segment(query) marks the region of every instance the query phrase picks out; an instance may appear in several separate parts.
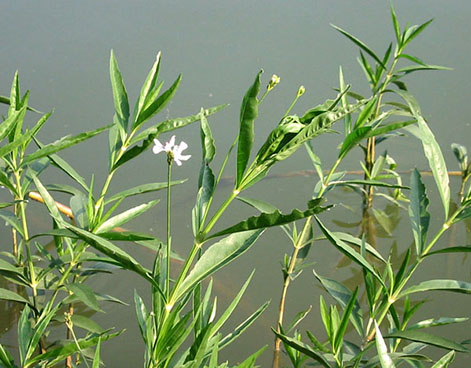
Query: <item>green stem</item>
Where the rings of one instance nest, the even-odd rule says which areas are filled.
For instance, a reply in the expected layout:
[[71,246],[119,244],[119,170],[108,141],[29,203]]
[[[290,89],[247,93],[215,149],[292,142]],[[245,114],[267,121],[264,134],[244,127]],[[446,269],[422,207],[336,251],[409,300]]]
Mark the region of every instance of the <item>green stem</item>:
[[166,296],[168,300],[170,293],[170,268],[171,246],[171,184],[170,186],[171,180],[171,175],[172,161],[173,161],[170,157],[168,160],[168,165],[167,198],[167,236],[166,259]]
[[[302,232],[296,240],[296,241],[293,245],[293,252],[289,264],[287,272],[284,277],[284,282],[279,307],[278,315],[277,332],[281,334],[281,327],[283,323],[286,300],[287,291],[291,280],[290,276],[293,274],[299,252],[304,246],[303,241],[309,228],[309,225],[312,219],[312,215],[306,219]],[[281,339],[277,336],[275,339],[275,350],[276,352],[280,351]]]
[[176,298],[178,290],[186,276],[199,250],[204,242],[207,235],[212,228],[220,217],[230,204],[236,197],[239,193],[238,189],[233,191],[231,194],[219,208],[202,231],[197,236],[194,243],[189,255],[185,262],[182,270],[173,288],[169,298],[168,304],[170,308],[173,307],[174,303],[176,302]]
[[[37,283],[31,251],[30,247],[29,234],[27,223],[26,215],[25,202],[22,194],[21,197],[15,199],[19,200],[19,208],[24,238],[25,247],[26,253],[26,260],[30,276],[30,281],[33,294],[33,304],[36,309],[37,305],[36,301],[37,293]],[[17,193],[23,193],[21,185],[21,180],[19,172],[15,170],[15,177]]]

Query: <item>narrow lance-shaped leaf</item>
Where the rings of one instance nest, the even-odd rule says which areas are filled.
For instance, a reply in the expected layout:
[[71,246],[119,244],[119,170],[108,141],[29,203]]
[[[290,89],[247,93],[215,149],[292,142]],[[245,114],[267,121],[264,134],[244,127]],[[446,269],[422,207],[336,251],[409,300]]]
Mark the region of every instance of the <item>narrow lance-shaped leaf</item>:
[[65,285],[68,290],[74,294],[78,299],[92,309],[96,311],[103,312],[103,310],[99,306],[96,296],[93,290],[88,286],[82,283],[73,283]]
[[471,283],[463,281],[442,279],[435,280],[428,280],[420,283],[416,285],[412,286],[405,290],[400,294],[399,299],[406,295],[419,292],[439,290],[455,292],[469,294],[471,294]]
[[208,238],[213,238],[218,236],[250,230],[259,229],[276,226],[278,226],[308,217],[326,210],[328,207],[321,207],[320,204],[323,199],[315,199],[308,202],[308,210],[302,211],[295,209],[289,214],[284,215],[278,209],[271,213],[263,213],[257,216],[253,216],[248,219],[228,228],[227,228],[209,236]]
[[363,50],[367,53],[386,71],[386,67],[381,60],[367,45],[357,38],[346,31],[332,24],[330,25],[348,38]]
[[402,39],[399,22],[398,21],[392,2],[391,1],[390,7],[392,20],[394,28],[398,48],[401,48],[402,44]]
[[159,51],[156,56],[156,59],[151,69],[148,74],[146,79],[142,86],[139,97],[136,103],[134,112],[135,122],[138,116],[142,110],[147,99],[149,95],[154,89],[158,77],[160,66],[161,56],[161,52]]
[[117,119],[122,132],[126,132],[129,116],[129,105],[127,93],[124,84],[121,73],[119,69],[117,61],[114,54],[112,49],[110,57],[110,76],[112,88],[114,102]]
[[383,338],[380,330],[375,320],[375,328],[376,334],[375,332],[376,347],[377,349],[380,362],[382,368],[395,368],[393,361],[389,355],[387,350],[387,346]]
[[[105,205],[118,200],[141,194],[146,193],[162,190],[168,187],[168,182],[162,182],[160,183],[152,183],[144,184],[131,188],[125,190],[115,194],[105,200]],[[173,186],[185,183],[187,179],[182,180],[170,181],[170,186]]]
[[[49,160],[51,161],[53,165],[57,167],[74,180],[84,188],[88,193],[89,189],[88,186],[85,182],[84,178],[69,164],[57,154],[48,155]],[[34,138],[35,143],[39,146],[40,149],[45,146],[38,139]]]
[[256,241],[263,232],[263,230],[252,230],[229,235],[211,246],[206,250],[182,283],[174,299],[177,300],[184,295],[201,281],[229,263],[250,248]]
[[347,304],[344,309],[344,313],[341,320],[338,328],[335,332],[334,343],[334,347],[335,351],[338,351],[343,342],[343,338],[345,333],[352,313],[357,305],[358,286],[354,292],[349,299]]
[[430,215],[427,210],[429,203],[425,190],[425,187],[421,179],[420,174],[416,168],[411,174],[411,189],[409,210],[409,214],[412,224],[412,228],[416,247],[416,251],[418,256],[422,255],[424,248],[430,220]]
[[16,368],[18,367],[14,364],[14,360],[11,354],[4,348],[2,344],[0,344],[0,361],[5,367],[6,368]]
[[111,230],[116,227],[120,226],[139,216],[151,208],[160,201],[158,200],[154,200],[147,203],[136,206],[132,208],[110,218],[98,226],[95,230],[96,233],[107,232]]
[[386,288],[385,284],[382,278],[378,275],[374,269],[363,256],[355,251],[348,245],[344,242],[339,239],[323,225],[321,221],[315,215],[315,218],[322,231],[326,237],[338,250],[344,254],[354,262],[362,266],[369,272]]
[[42,361],[47,362],[51,366],[60,362],[65,359],[65,358],[74,354],[78,351],[87,349],[97,345],[101,341],[105,341],[116,336],[120,335],[123,331],[111,334],[104,334],[97,336],[93,336],[89,338],[79,339],[77,344],[73,342],[57,348],[49,350],[45,353],[37,355],[30,359],[27,363],[23,368],[33,367],[38,363]]
[[[352,294],[350,290],[342,284],[335,280],[322,277],[313,270],[315,277],[320,281],[322,285],[333,298],[341,305],[343,309],[346,309],[347,305],[352,299]],[[354,307],[351,313],[350,319],[353,325],[357,331],[359,335],[363,337],[364,334],[362,320],[362,313],[360,305],[356,299],[354,299]]]
[[0,299],[18,302],[20,303],[29,304],[29,301],[22,296],[17,293],[7,289],[1,288],[0,289]]
[[430,368],[446,368],[452,363],[454,359],[456,354],[453,350],[451,351],[445,355]]
[[421,140],[426,158],[432,171],[434,179],[437,185],[445,212],[445,218],[448,218],[450,199],[449,179],[446,164],[439,146],[432,132],[421,114],[419,106],[415,98],[406,91],[400,90],[395,90],[408,104],[412,112],[418,123],[418,127],[411,126],[407,129],[414,135]]
[[357,120],[355,124],[355,129],[361,127],[366,124],[372,115],[375,109],[377,101],[377,97],[376,96],[370,100],[363,108],[359,115]]
[[425,256],[448,253],[470,253],[471,251],[471,246],[458,246],[454,247],[448,247],[438,250],[432,252],[428,252]]
[[413,330],[398,331],[388,334],[387,338],[398,338],[417,342],[435,346],[441,348],[463,352],[471,352],[463,345],[458,343],[451,340],[434,335],[415,329]]
[[254,122],[258,114],[258,106],[259,102],[257,98],[260,88],[260,76],[262,72],[261,70],[257,75],[253,84],[246,93],[243,99],[240,114],[240,122],[237,157],[237,174],[235,187],[238,188],[241,181],[250,158],[250,154],[254,140]]
[[159,112],[169,103],[175,94],[181,81],[181,75],[179,75],[172,85],[164,93],[153,101],[147,106],[141,112],[138,117],[135,124],[132,126],[133,131],[137,130],[140,126]]
[[327,359],[321,354],[312,349],[311,347],[296,339],[280,334],[276,330],[272,329],[276,336],[282,340],[283,342],[311,358],[320,363],[320,365],[326,368],[331,368],[331,367]]
[[19,111],[12,111],[8,116],[0,125],[0,140],[3,140],[11,131],[15,126],[19,118],[23,115],[24,111],[27,108],[24,108]]
[[67,136],[60,139],[41,148],[35,152],[26,156],[21,165],[24,166],[31,162],[36,160],[42,157],[48,156],[53,154],[64,149],[77,144],[83,141],[93,137],[101,133],[109,128],[111,126],[107,126],[91,131],[82,133],[75,136]]

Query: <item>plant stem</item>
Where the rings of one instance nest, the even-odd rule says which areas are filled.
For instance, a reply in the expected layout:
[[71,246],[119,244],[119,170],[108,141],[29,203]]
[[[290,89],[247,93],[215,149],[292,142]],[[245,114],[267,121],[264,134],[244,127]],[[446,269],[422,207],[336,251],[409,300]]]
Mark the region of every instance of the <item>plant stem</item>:
[[[37,305],[36,301],[37,295],[37,284],[33,261],[30,247],[28,226],[27,225],[25,202],[22,194],[20,198],[14,198],[19,201],[19,208],[23,231],[26,254],[26,260],[29,272],[30,280],[30,285],[32,289],[33,304],[36,309]],[[15,170],[15,176],[17,193],[22,193],[21,180],[19,172]]]
[[[306,219],[303,229],[301,233],[296,240],[297,241],[293,244],[294,248],[286,274],[284,276],[284,282],[280,302],[278,315],[277,332],[281,334],[281,327],[283,323],[285,305],[287,292],[291,279],[290,278],[294,271],[296,265],[297,259],[299,252],[302,248],[304,246],[303,241],[306,235],[307,230],[309,229],[309,225],[312,219],[312,215]],[[280,350],[281,340],[278,336],[275,339],[275,352],[278,352]]]
[[171,246],[171,187],[170,185],[171,181],[171,177],[172,159],[168,159],[168,170],[167,193],[167,236],[166,259],[166,296],[168,301],[170,294],[170,268]]
[[197,236],[195,240],[192,248],[188,257],[185,262],[182,270],[173,288],[168,301],[170,307],[172,307],[176,301],[175,299],[177,295],[178,290],[181,284],[185,278],[192,264],[194,259],[205,240],[206,236],[229,205],[236,197],[240,192],[237,190],[233,190],[231,194],[219,208],[202,231]]

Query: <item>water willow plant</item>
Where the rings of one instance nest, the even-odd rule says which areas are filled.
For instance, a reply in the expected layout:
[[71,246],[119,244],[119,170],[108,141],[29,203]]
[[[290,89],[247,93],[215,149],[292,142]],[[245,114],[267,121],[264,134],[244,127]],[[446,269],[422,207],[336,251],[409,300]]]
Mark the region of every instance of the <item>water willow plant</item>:
[[[14,290],[0,288],[0,298],[25,305],[18,323],[18,344],[21,367],[51,367],[64,360],[67,367],[78,365],[78,361],[73,362],[72,356],[78,352],[78,359],[88,365],[85,350],[120,333],[110,333],[85,316],[76,314],[74,305],[81,304],[96,312],[102,312],[99,301],[121,302],[108,295],[96,293],[85,283],[88,278],[99,273],[110,273],[109,264],[131,269],[152,281],[151,272],[109,241],[155,241],[154,237],[129,231],[115,233],[114,229],[141,215],[159,201],[151,201],[116,214],[118,207],[124,199],[143,193],[156,191],[167,187],[168,183],[156,183],[142,184],[108,197],[108,190],[117,169],[146,150],[153,140],[161,134],[199,120],[202,116],[211,114],[224,106],[216,107],[185,118],[165,120],[141,131],[141,127],[166,106],[174,94],[180,81],[180,76],[167,91],[160,93],[163,84],[157,80],[160,63],[160,52],[143,85],[130,123],[129,105],[126,91],[114,54],[111,52],[110,71],[115,107],[114,123],[109,126],[74,136],[67,136],[45,146],[36,139],[37,134],[51,114],[46,114],[30,129],[23,127],[26,110],[35,110],[27,107],[29,91],[22,98],[16,73],[9,98],[3,98],[0,102],[7,102],[10,106],[7,117],[0,126],[0,139],[7,139],[7,143],[0,148],[0,156],[4,164],[0,173],[0,181],[12,194],[12,202],[3,204],[2,208],[13,207],[13,212],[3,209],[0,215],[11,225],[13,240],[12,251],[1,253],[11,261],[0,257],[0,273],[11,283]],[[94,181],[88,186],[85,179],[57,154],[61,150],[77,144],[108,129],[110,141],[109,172],[97,199],[94,195]],[[44,233],[30,234],[26,215],[27,201],[33,182],[40,194],[41,200],[45,203],[53,222],[53,230]],[[39,177],[49,164],[56,166],[76,183],[80,189],[69,185],[43,185]],[[52,190],[69,194],[71,211],[66,214],[74,220],[72,224],[64,220],[51,194]],[[62,321],[67,330],[66,339],[52,342],[46,340],[51,330],[49,323],[54,320]],[[0,346],[0,362],[6,367],[16,367],[13,358],[4,348]],[[110,257],[101,257],[89,251],[90,244]],[[39,243],[38,238],[46,235],[54,237],[50,244]],[[85,336],[78,338],[74,328],[85,330]],[[39,148],[31,153],[30,143],[34,140]],[[99,354],[94,359],[95,367],[99,361]],[[169,184],[175,185],[183,182],[178,181]],[[65,318],[61,316],[65,307]]]
[[[330,100],[310,110],[300,118],[294,115],[283,117],[249,164],[254,138],[254,122],[257,117],[259,105],[277,82],[273,77],[259,101],[261,71],[244,97],[241,107],[239,134],[228,151],[218,175],[214,175],[210,165],[216,153],[215,145],[209,124],[205,116],[201,116],[201,134],[203,158],[200,173],[196,203],[192,213],[194,244],[189,254],[184,260],[182,269],[172,284],[170,277],[170,249],[171,237],[168,231],[166,248],[158,253],[153,266],[152,280],[147,279],[152,285],[152,313],[148,313],[147,309],[139,295],[134,295],[140,329],[146,346],[145,367],[200,367],[210,360],[211,356],[231,342],[245,330],[269,304],[265,303],[232,332],[223,337],[219,331],[235,309],[249,283],[249,278],[226,311],[216,320],[216,300],[211,302],[211,284],[203,291],[202,281],[207,278],[253,246],[266,227],[277,226],[321,212],[326,208],[320,206],[321,200],[310,201],[306,211],[293,210],[289,215],[274,211],[249,218],[225,229],[212,232],[220,217],[238,195],[264,177],[276,162],[286,159],[307,141],[330,130],[333,123],[362,106],[364,101],[347,107],[339,107],[340,98],[344,91],[334,100]],[[219,208],[211,215],[210,210],[216,190],[232,151],[238,143],[236,177],[233,190]],[[160,144],[157,150],[163,149],[167,152],[169,165],[172,161],[174,153],[169,142],[164,146]],[[181,347],[193,330],[194,338],[189,348],[182,352]],[[205,249],[204,245],[216,237],[224,237]],[[185,314],[184,309],[191,300],[193,305]],[[166,217],[170,220],[170,206]],[[253,362],[258,352],[249,359]]]
[[[413,170],[410,180],[409,213],[414,241],[414,246],[406,251],[398,267],[394,267],[391,258],[376,257],[381,263],[372,264],[366,257],[369,245],[365,240],[365,233],[361,239],[345,234],[332,232],[314,215],[316,221],[325,238],[341,252],[361,268],[363,276],[362,284],[356,286],[354,291],[338,281],[323,277],[314,270],[314,274],[326,291],[339,304],[328,306],[321,295],[320,302],[320,313],[327,337],[325,341],[316,337],[317,333],[307,332],[311,345],[305,344],[297,330],[292,337],[288,335],[289,330],[305,317],[306,312],[300,313],[285,331],[282,327],[274,333],[284,342],[289,357],[294,367],[301,367],[309,358],[325,368],[354,367],[376,367],[389,368],[405,364],[414,367],[425,367],[427,363],[433,364],[433,368],[447,367],[453,360],[456,352],[470,353],[471,351],[465,344],[470,342],[459,343],[422,330],[428,328],[468,321],[468,317],[441,317],[437,319],[428,319],[411,324],[411,320],[425,301],[412,302],[410,296],[417,293],[437,290],[471,294],[471,284],[465,281],[441,279],[429,280],[410,286],[410,281],[418,269],[428,257],[448,253],[466,253],[470,251],[469,246],[433,250],[443,235],[453,226],[471,216],[471,199],[469,190],[464,194],[466,184],[462,184],[458,205],[454,209],[450,207],[450,195],[448,171],[438,143],[423,117],[417,102],[406,90],[397,91],[407,104],[407,109],[418,125],[408,125],[406,129],[420,139],[441,198],[444,211],[444,221],[433,237],[428,241],[430,217],[428,210],[429,200],[419,171]],[[421,351],[430,346],[438,347],[449,351],[436,363]],[[464,149],[455,146],[455,150],[462,167],[463,178],[467,177]],[[366,306],[360,306],[359,289],[364,287]],[[359,337],[354,339],[346,334],[349,326]],[[350,244],[359,246],[360,252],[354,251]],[[385,329],[387,324],[387,333],[383,335],[380,330]],[[338,309],[344,310],[342,316]],[[398,307],[402,302],[403,308]]]
[[[332,26],[360,48],[360,56],[358,60],[371,89],[372,96],[369,107],[364,110],[364,116],[354,124],[349,116],[345,119],[345,136],[344,145],[340,154],[352,144],[354,145],[366,139],[366,145],[360,145],[364,152],[365,156],[363,168],[365,172],[365,178],[369,179],[374,178],[378,172],[376,163],[376,145],[394,135],[387,130],[375,136],[369,136],[369,131],[375,128],[377,124],[393,115],[402,117],[407,119],[411,117],[410,110],[402,102],[390,101],[383,102],[387,93],[396,93],[400,95],[402,91],[407,91],[407,87],[403,79],[407,75],[418,71],[441,70],[451,70],[442,66],[428,64],[417,57],[406,52],[406,47],[433,21],[430,20],[420,25],[406,26],[402,31],[391,2],[391,13],[396,43],[391,42],[387,48],[382,58],[362,41],[353,35],[337,26]],[[373,198],[373,187],[365,184],[365,207],[371,207]],[[349,97],[364,99],[358,94],[353,92],[343,97],[342,103],[347,104]],[[340,88],[345,85],[342,69],[339,70]],[[411,61],[412,65],[398,67],[402,60]],[[388,175],[395,175],[390,171]]]

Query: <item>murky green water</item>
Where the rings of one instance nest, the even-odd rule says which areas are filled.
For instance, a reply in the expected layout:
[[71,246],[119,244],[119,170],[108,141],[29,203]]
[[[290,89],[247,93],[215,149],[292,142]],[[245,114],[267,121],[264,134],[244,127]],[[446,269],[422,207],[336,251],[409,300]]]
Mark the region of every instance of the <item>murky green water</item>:
[[[114,48],[130,95],[133,99],[158,51],[163,51],[162,77],[168,85],[182,72],[183,81],[174,101],[161,115],[161,119],[196,113],[201,108],[230,102],[230,107],[210,119],[219,151],[219,164],[237,129],[238,109],[243,95],[259,69],[264,68],[266,82],[274,72],[282,77],[282,82],[263,104],[257,124],[258,144],[277,121],[302,83],[308,90],[296,107],[298,113],[335,94],[331,88],[337,85],[339,64],[343,67],[346,80],[358,91],[368,91],[356,60],[358,50],[328,25],[333,23],[353,33],[381,52],[393,37],[388,1],[369,0],[237,1],[198,0],[194,1],[31,1],[2,2],[0,9],[2,14],[0,94],[7,95],[14,72],[19,68],[22,86],[32,91],[30,104],[43,111],[56,110],[40,138],[45,142],[108,124],[114,114],[108,72],[109,51]],[[471,131],[469,113],[471,45],[469,41],[471,4],[468,0],[430,0],[394,2],[401,23],[420,23],[435,17],[434,23],[412,46],[413,53],[429,63],[450,66],[455,71],[418,74],[409,79],[409,89],[420,101],[423,112],[440,142],[450,169],[457,168],[449,148],[452,141],[468,145]],[[267,232],[257,246],[216,277],[215,284],[222,305],[227,304],[253,268],[257,271],[234,325],[266,300],[272,299],[271,307],[245,336],[225,352],[225,357],[235,362],[273,340],[269,327],[274,325],[281,285],[279,262],[289,247],[278,229]],[[107,314],[96,317],[104,327],[127,328],[127,333],[104,346],[103,358],[109,367],[134,367],[142,360],[142,347],[132,307],[108,305]],[[313,177],[296,176],[288,178],[265,180],[246,195],[272,201],[285,211],[293,206],[303,207],[310,196],[314,183]],[[107,166],[107,138],[101,136],[63,154],[89,181],[92,173],[101,181]],[[114,191],[142,183],[166,180],[165,159],[148,153],[120,173],[112,187]],[[196,185],[194,179],[175,190],[174,243],[180,254],[188,251],[191,239],[190,219]],[[313,304],[313,313],[305,328],[319,330],[318,308],[319,288],[309,270],[289,290],[288,317]],[[340,255],[326,244],[320,243],[310,252],[317,271],[324,276],[345,279],[359,277]],[[469,315],[471,303],[465,296],[430,294],[424,317]],[[389,152],[400,164],[399,170],[427,168],[419,142],[412,138],[404,138],[387,147]],[[439,264],[427,263],[429,273],[418,275],[417,279],[446,277],[471,281],[470,260],[454,256]],[[96,287],[132,303],[133,290],[137,288],[141,295],[147,293],[136,277],[118,272],[119,277],[96,279]],[[355,195],[339,192],[332,198],[354,208],[354,212],[338,206],[325,217],[355,235],[360,201]],[[378,249],[384,253],[396,242],[399,254],[412,242],[406,211],[399,211],[399,223],[390,236],[378,227]],[[190,163],[174,171],[175,178],[196,178],[199,168],[199,134],[197,125],[178,131],[178,138],[188,141],[193,158]],[[164,233],[164,206],[160,206],[149,216],[133,224],[135,231],[149,231],[161,237]],[[275,174],[311,169],[305,153],[300,152],[276,169]],[[316,151],[326,164],[334,159],[337,141],[332,137],[315,142]],[[222,221],[228,224],[251,213],[249,209],[237,204]],[[462,245],[468,240],[461,226],[441,243]],[[468,338],[468,325],[442,330],[444,334],[459,340]],[[30,220],[37,229],[48,223],[37,205],[38,217]],[[15,333],[11,330],[1,337],[2,344],[14,344]],[[1,313],[1,330],[9,326],[11,313]],[[442,217],[440,206],[431,203],[436,225]],[[10,236],[3,228],[1,250],[8,249]],[[51,170],[43,180],[66,180]],[[259,363],[266,368],[272,356],[267,351]],[[149,258],[144,250],[130,250],[140,259]],[[437,194],[432,180],[427,180],[431,197]],[[349,169],[358,169],[358,156],[350,161]],[[227,188],[221,188],[220,200],[224,198]],[[234,172],[232,165],[227,172]]]

